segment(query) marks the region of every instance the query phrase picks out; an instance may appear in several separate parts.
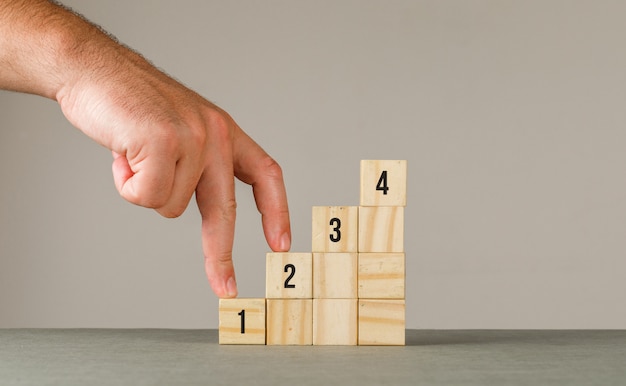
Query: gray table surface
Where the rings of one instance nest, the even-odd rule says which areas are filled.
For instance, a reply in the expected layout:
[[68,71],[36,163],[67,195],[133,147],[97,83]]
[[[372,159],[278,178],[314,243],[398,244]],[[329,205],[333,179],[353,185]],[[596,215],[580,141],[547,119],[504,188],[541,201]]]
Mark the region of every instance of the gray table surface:
[[219,346],[216,330],[102,329],[0,329],[0,385],[185,385],[228,384],[252,385],[277,384],[302,385],[316,384],[347,385],[387,384],[478,385],[626,385],[626,330],[599,331],[545,330],[407,330],[406,347],[288,346]]

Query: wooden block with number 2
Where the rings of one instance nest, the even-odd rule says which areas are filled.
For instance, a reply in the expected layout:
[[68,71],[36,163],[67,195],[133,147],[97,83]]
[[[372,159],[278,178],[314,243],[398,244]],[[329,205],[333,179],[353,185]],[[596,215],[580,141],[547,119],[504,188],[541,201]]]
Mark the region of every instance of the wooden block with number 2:
[[406,206],[407,160],[361,160],[360,206]]
[[266,258],[266,298],[271,299],[312,299],[312,266],[313,262],[312,253],[301,253],[285,252],[283,253],[267,253]]

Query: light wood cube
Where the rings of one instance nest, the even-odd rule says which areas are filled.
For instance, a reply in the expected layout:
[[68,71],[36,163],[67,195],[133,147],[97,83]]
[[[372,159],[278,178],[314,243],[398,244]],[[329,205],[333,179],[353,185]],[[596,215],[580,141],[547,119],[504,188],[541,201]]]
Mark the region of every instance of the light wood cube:
[[313,345],[357,345],[357,299],[313,299]]
[[361,160],[361,169],[360,206],[406,206],[407,160]]
[[405,345],[405,300],[359,300],[358,331],[358,345]]
[[312,314],[312,299],[267,299],[267,345],[312,345],[312,340],[313,321]]
[[357,299],[357,269],[358,253],[313,253],[313,298]]
[[405,299],[405,253],[360,253],[358,256],[358,298],[381,299]]
[[266,299],[235,298],[237,299],[219,299],[219,344],[265,344],[266,324]]
[[404,252],[404,207],[367,207],[361,206],[359,209],[359,252]]
[[358,207],[354,206],[316,206],[312,208],[312,252],[357,252],[358,244]]
[[283,299],[300,298],[312,299],[312,253],[267,253],[266,258],[266,298]]

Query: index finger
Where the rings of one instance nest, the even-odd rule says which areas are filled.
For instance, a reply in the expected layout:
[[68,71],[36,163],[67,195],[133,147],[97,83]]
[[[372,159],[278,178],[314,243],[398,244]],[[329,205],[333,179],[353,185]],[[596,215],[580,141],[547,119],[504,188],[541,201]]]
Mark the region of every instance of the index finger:
[[282,170],[279,164],[243,131],[237,126],[234,137],[234,168],[235,176],[242,181],[252,186],[257,207],[262,216],[262,221],[265,237],[271,249],[277,252],[285,252],[289,250],[291,245],[291,234],[288,204]]

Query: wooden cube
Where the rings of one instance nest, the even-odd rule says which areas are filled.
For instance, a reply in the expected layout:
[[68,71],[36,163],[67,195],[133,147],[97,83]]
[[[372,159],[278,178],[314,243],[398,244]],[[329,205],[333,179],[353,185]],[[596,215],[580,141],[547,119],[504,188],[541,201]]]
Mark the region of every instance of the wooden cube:
[[358,244],[358,207],[352,206],[316,206],[312,208],[312,252],[357,252]]
[[359,300],[358,331],[358,345],[405,345],[405,300],[364,300]]
[[235,299],[219,299],[219,344],[265,344],[266,322],[266,299],[255,299],[237,298]]
[[359,209],[359,252],[404,252],[404,208],[399,206],[395,207],[367,207],[361,206]]
[[407,160],[361,160],[361,167],[360,206],[406,206]]
[[358,253],[313,253],[313,298],[357,299],[357,267]]
[[381,299],[405,299],[405,253],[359,253],[358,258],[358,298]]
[[312,253],[268,253],[266,256],[266,298],[284,299],[293,298],[312,298]]
[[312,299],[267,299],[267,345],[312,345]]
[[313,299],[313,345],[357,345],[357,299]]

